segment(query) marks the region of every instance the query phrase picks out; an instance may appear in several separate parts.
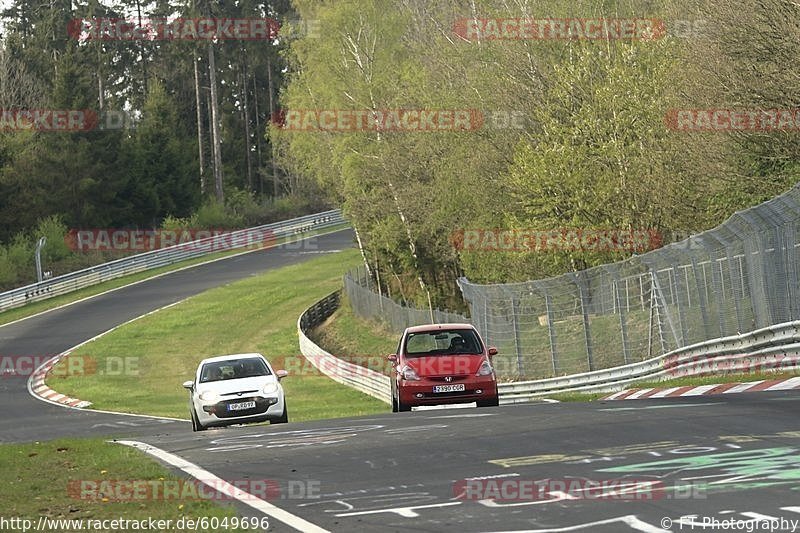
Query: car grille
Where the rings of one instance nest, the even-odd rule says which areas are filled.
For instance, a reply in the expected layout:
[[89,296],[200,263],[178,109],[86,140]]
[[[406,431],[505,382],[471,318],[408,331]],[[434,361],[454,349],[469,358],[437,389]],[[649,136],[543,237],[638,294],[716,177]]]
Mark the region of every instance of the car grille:
[[437,398],[457,397],[475,395],[475,389],[468,389],[464,391],[455,391],[439,393],[434,393],[430,392],[428,393],[424,393],[424,399]]
[[[459,376],[442,376],[426,377],[427,380],[446,383],[454,383],[462,381],[466,379],[471,376],[464,375]],[[447,381],[447,377],[451,377],[451,381]]]
[[[239,398],[221,401],[214,405],[211,412],[218,418],[230,418],[256,415],[265,413],[267,410],[275,401],[270,401],[270,399],[254,397],[243,397]],[[228,404],[246,402],[248,401],[255,401],[256,405],[254,408],[244,410],[228,411]]]
[[241,396],[247,394],[251,394],[256,393],[259,391],[257,390],[250,390],[246,391],[240,391],[222,394],[220,396],[224,397],[233,396]]

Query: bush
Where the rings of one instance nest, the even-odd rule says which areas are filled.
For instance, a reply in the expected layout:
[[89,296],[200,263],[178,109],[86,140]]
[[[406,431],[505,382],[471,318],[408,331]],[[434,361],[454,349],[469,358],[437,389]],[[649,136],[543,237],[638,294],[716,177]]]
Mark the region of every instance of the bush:
[[[54,215],[40,220],[33,235],[35,243],[42,236],[46,238],[46,243],[42,251],[42,260],[44,265],[60,261],[70,256],[72,253],[65,240],[68,231],[60,216]],[[50,270],[46,267],[45,270]]]
[[190,218],[191,227],[201,229],[237,229],[242,227],[243,223],[242,217],[234,213],[229,212],[226,207],[212,200],[205,203]]
[[17,280],[17,272],[13,264],[10,259],[7,249],[0,245],[0,288],[4,289],[13,287]]

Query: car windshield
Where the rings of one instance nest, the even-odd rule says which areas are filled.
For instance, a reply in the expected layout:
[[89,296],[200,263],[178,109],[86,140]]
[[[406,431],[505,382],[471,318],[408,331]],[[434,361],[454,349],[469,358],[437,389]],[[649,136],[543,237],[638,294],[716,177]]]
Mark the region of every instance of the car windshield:
[[226,380],[270,375],[271,373],[263,359],[255,357],[251,358],[247,358],[210,362],[203,365],[201,373],[200,382],[202,383]]
[[449,355],[458,354],[482,354],[482,346],[474,330],[470,329],[456,329],[452,330],[439,330],[427,332],[411,333],[407,336],[405,354],[409,356]]

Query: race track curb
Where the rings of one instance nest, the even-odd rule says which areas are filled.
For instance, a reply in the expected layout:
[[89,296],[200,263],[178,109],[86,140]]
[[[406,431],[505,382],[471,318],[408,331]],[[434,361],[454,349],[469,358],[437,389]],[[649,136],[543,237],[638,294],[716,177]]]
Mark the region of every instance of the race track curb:
[[800,376],[775,380],[765,380],[742,383],[730,383],[664,388],[627,389],[613,393],[602,398],[599,400],[616,400],[653,399],[712,395],[751,392],[772,391],[800,389]]

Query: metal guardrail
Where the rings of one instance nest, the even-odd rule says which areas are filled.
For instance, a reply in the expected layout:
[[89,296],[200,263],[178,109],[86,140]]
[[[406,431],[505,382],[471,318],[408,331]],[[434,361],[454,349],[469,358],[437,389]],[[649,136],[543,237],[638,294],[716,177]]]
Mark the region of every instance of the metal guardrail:
[[332,355],[321,348],[308,338],[306,332],[321,323],[327,318],[338,308],[340,299],[340,291],[336,291],[305,310],[298,319],[298,331],[300,350],[309,362],[321,372],[335,381],[353,388],[387,403],[391,404],[391,386],[389,376],[365,367],[347,362]]
[[761,370],[787,370],[800,368],[800,320],[760,329],[747,333],[694,344],[642,362],[597,371],[541,380],[500,384],[502,403],[517,403],[562,392],[612,392],[620,390],[626,386],[645,379],[654,381],[688,376],[742,372],[746,373]]
[[[522,403],[562,392],[614,392],[637,381],[666,379],[697,375],[745,372],[773,369],[787,370],[800,368],[800,320],[772,326],[747,333],[694,344],[642,362],[597,371],[540,380],[499,384],[500,404]],[[320,324],[335,311],[339,304],[341,294],[337,291],[308,308],[298,319],[298,332],[301,352],[316,368],[336,381],[371,395],[389,403],[391,395],[390,377],[376,371],[346,362],[326,352],[307,337],[305,331]]]
[[[332,210],[283,221],[245,229],[147,252],[105,263],[8,291],[0,294],[0,311],[2,311],[67,293],[93,285],[128,275],[173,264],[182,261],[226,250],[240,249],[264,244],[263,236],[268,236],[270,241],[301,234],[342,224],[346,222],[340,210]],[[262,240],[258,243],[253,242],[253,235],[260,235]]]

